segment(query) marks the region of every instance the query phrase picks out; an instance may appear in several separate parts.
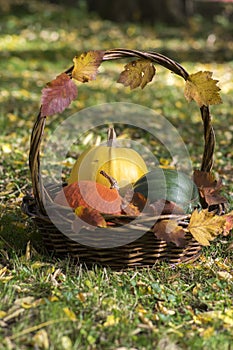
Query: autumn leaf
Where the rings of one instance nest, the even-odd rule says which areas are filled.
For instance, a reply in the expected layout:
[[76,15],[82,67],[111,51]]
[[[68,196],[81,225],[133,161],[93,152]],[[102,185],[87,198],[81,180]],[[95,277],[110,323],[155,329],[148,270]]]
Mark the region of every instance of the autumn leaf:
[[108,315],[105,322],[104,322],[103,326],[106,327],[114,326],[118,324],[120,320],[120,318],[115,316],[116,315],[110,314],[112,315]]
[[188,229],[197,242],[198,241],[201,245],[206,246],[210,245],[210,241],[215,240],[216,236],[223,232],[223,229],[226,221],[224,217],[216,215],[212,212],[208,212],[208,209],[201,210],[199,213],[197,209],[192,213],[188,227]]
[[131,89],[134,89],[140,86],[141,86],[142,89],[152,80],[155,74],[155,69],[153,64],[149,60],[143,59],[138,59],[140,60],[133,61],[124,66],[125,70],[120,74],[119,80],[118,78],[118,83],[122,83],[125,86],[130,86]]
[[182,226],[179,226],[175,220],[162,220],[157,222],[156,222],[153,228],[153,229],[155,236],[159,239],[164,240],[168,243],[173,242],[171,243],[175,243],[178,247],[184,247],[186,243],[185,234],[185,232]]
[[215,104],[223,103],[219,94],[220,88],[216,85],[219,81],[212,79],[213,72],[207,71],[199,71],[199,72],[189,75],[186,82],[184,94],[188,101],[195,100],[200,107],[204,105],[207,106]]
[[147,203],[147,200],[144,196],[144,195],[138,192],[134,192],[134,191],[130,189],[126,191],[124,198],[122,198],[122,202],[121,207],[123,213],[128,215],[131,216],[136,216],[140,215],[140,213],[144,208]]
[[74,100],[77,96],[77,87],[75,84],[66,73],[62,73],[53,80],[47,84],[47,85],[42,91],[42,96],[41,105],[42,103],[41,112],[41,116],[47,116],[62,112],[66,107],[68,107],[72,100]]
[[37,331],[32,338],[32,343],[34,346],[34,348],[43,349],[49,349],[49,338],[48,334],[45,329],[40,329],[42,330]]
[[65,307],[64,306],[63,311],[68,318],[68,319],[72,321],[76,321],[77,319],[76,315],[75,314],[72,310],[67,307]]
[[223,216],[225,218],[225,222],[223,234],[225,236],[227,236],[233,228],[233,211],[231,211],[231,212]]
[[96,51],[91,51],[83,53],[79,56],[75,56],[73,60],[74,64],[74,67],[72,73],[72,77],[77,80],[84,83],[95,79],[98,72],[98,68],[102,62],[105,51],[99,50],[94,50]]
[[207,204],[207,206],[215,205],[225,203],[227,202],[226,198],[221,195],[220,191],[222,187],[222,183],[221,179],[217,180],[215,178],[212,173],[196,170],[194,172],[194,181],[197,186],[199,190],[200,197],[204,200],[204,204]]
[[80,219],[89,224],[93,226],[103,227],[107,227],[106,222],[103,216],[98,211],[94,209],[89,207],[80,206],[75,209],[75,213]]
[[184,210],[181,208],[174,202],[163,199],[161,199],[157,201],[150,204],[149,207],[153,215],[158,215],[175,214],[184,214]]

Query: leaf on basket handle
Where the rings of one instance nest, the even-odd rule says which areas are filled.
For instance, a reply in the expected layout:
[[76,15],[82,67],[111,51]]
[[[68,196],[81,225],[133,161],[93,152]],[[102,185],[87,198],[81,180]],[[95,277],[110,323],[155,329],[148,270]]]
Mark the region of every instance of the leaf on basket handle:
[[210,245],[210,241],[214,240],[217,236],[223,232],[225,223],[226,223],[226,219],[222,216],[215,215],[215,213],[207,211],[209,210],[207,209],[201,210],[199,213],[197,209],[192,213],[188,227],[188,229],[197,242],[198,241],[201,245],[206,246]]
[[194,172],[194,181],[197,186],[199,190],[200,196],[206,203],[208,206],[221,204],[227,202],[226,198],[221,195],[220,191],[222,187],[222,183],[221,179],[217,180],[215,178],[210,172],[207,172],[196,170]]
[[99,211],[89,207],[80,206],[75,209],[75,214],[77,215],[77,219],[74,220],[72,224],[72,228],[74,232],[78,233],[84,227],[92,230],[96,227],[100,227],[104,228],[108,226],[104,218]]
[[101,50],[94,50],[87,52],[83,53],[79,56],[75,56],[73,60],[74,64],[74,67],[72,73],[72,78],[73,78],[83,83],[88,82],[91,80],[95,80],[96,76],[98,72],[98,69],[103,59],[103,58],[105,51]]
[[41,105],[42,103],[41,112],[41,116],[49,116],[57,113],[61,113],[66,107],[68,107],[72,100],[74,100],[77,96],[77,87],[75,84],[66,73],[61,73],[63,74],[58,75],[55,79],[48,83],[46,87],[42,91],[42,96]]
[[152,80],[154,76],[156,71],[154,66],[152,62],[150,60],[144,59],[139,59],[129,63],[124,66],[125,70],[121,73],[119,78],[117,82],[121,83],[125,86],[130,86],[131,89],[134,89],[140,86],[142,89]]
[[218,81],[213,79],[212,78],[213,73],[209,71],[200,71],[189,75],[186,82],[184,93],[185,97],[188,101],[195,100],[200,107],[204,105],[206,106],[223,103],[219,94],[220,89],[217,85]]
[[186,245],[185,232],[183,228],[183,227],[178,225],[177,221],[173,220],[163,220],[156,222],[153,228],[154,233],[157,238],[163,240],[164,240],[168,243],[174,243],[179,247],[183,247]]

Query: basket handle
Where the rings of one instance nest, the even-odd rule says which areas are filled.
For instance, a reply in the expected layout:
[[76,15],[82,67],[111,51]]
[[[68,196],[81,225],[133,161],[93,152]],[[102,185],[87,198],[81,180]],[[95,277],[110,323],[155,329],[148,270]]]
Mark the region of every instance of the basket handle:
[[[40,170],[40,148],[46,121],[46,117],[41,115],[41,110],[40,110],[33,128],[31,136],[29,159],[29,165],[31,174],[33,193],[38,207],[41,213],[46,214],[43,204],[44,197],[48,196],[46,190],[42,184]],[[114,60],[131,57],[145,59],[149,59],[150,61],[158,64],[187,80],[189,75],[185,69],[177,62],[161,54],[151,51],[130,50],[128,49],[116,48],[118,49],[106,50],[103,57],[103,61]],[[211,117],[208,106],[203,105],[200,109],[202,119],[204,128],[204,147],[201,166],[202,171],[210,172],[213,165],[213,158],[215,143],[215,137],[213,128],[211,122]],[[64,72],[70,76],[73,69],[73,65]]]

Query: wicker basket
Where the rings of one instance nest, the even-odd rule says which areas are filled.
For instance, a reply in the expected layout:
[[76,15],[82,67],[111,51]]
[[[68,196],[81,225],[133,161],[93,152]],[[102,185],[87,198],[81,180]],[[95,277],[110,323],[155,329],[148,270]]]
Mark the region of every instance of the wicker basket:
[[[87,265],[97,263],[115,268],[119,268],[137,266],[152,266],[156,263],[162,261],[166,261],[173,264],[182,263],[194,260],[199,257],[202,247],[188,232],[185,237],[186,243],[183,247],[178,247],[173,243],[167,243],[166,241],[157,239],[150,227],[152,227],[155,219],[161,220],[165,217],[153,218],[145,226],[143,222],[137,224],[127,225],[127,229],[122,225],[117,225],[119,218],[110,217],[107,219],[115,223],[115,227],[110,229],[113,234],[113,240],[120,236],[122,241],[123,237],[133,237],[135,231],[142,232],[141,237],[135,239],[131,242],[112,248],[100,248],[88,244],[94,240],[104,240],[104,230],[95,231],[95,235],[90,235],[90,242],[88,241],[89,233],[86,229],[81,230],[86,238],[86,244],[78,243],[71,229],[71,223],[74,218],[74,213],[67,209],[61,208],[52,202],[55,196],[62,187],[58,184],[54,184],[44,187],[41,181],[40,170],[40,149],[46,118],[41,116],[41,111],[39,113],[32,131],[29,160],[32,181],[33,195],[28,195],[23,198],[23,210],[28,216],[32,218],[39,229],[45,245],[49,253],[59,257],[69,255],[79,262],[83,262]],[[181,65],[167,57],[157,53],[134,50],[118,49],[113,49],[105,52],[103,60],[112,60],[133,57],[149,59],[173,72],[186,80],[189,75]],[[215,140],[208,107],[202,106],[200,110],[204,128],[204,147],[201,170],[208,172],[212,169]],[[44,205],[45,201],[53,209],[54,215],[58,217],[64,224],[64,228],[69,231],[69,235],[64,235],[51,220],[46,211]],[[187,227],[189,220],[189,215],[181,215],[176,217],[180,226]],[[71,73],[73,66],[66,71],[67,75]],[[133,218],[124,217],[125,221]]]

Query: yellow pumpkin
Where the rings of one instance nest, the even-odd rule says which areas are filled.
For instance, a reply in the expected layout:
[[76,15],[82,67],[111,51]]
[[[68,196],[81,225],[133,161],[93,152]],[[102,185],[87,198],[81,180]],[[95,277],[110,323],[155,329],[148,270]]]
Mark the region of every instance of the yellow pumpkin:
[[82,153],[75,163],[68,180],[68,184],[83,180],[91,180],[109,187],[110,185],[109,180],[100,173],[102,171],[116,180],[120,188],[127,186],[134,183],[142,176],[148,172],[147,166],[141,156],[134,150],[130,148],[120,147],[116,147],[116,136],[113,128],[109,128],[107,145],[94,146]]

